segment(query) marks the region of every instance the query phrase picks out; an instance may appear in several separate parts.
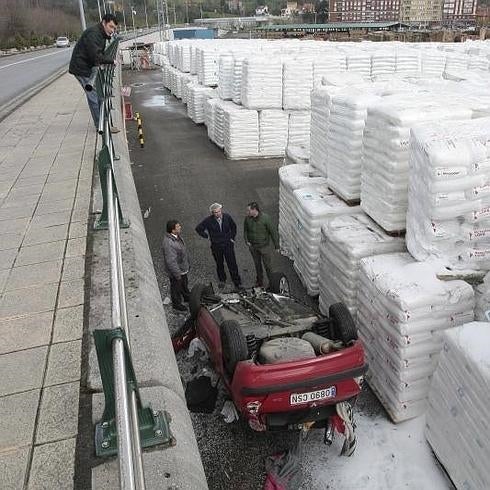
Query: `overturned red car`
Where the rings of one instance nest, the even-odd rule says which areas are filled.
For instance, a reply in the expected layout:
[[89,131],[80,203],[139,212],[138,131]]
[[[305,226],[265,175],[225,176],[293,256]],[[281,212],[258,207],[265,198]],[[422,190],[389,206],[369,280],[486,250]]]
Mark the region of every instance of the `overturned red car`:
[[196,335],[205,344],[215,371],[219,374],[237,409],[254,430],[325,428],[325,443],[330,444],[336,431],[346,436],[342,453],[348,455],[353,453],[356,443],[352,406],[361,390],[362,377],[367,368],[362,343],[357,337],[354,321],[345,305],[338,303],[330,306],[329,317],[322,316],[290,295],[289,280],[278,272],[271,280],[270,289],[255,288],[234,293],[216,295],[211,286],[199,284],[192,289],[189,303],[190,317],[173,338],[174,351],[182,350]]

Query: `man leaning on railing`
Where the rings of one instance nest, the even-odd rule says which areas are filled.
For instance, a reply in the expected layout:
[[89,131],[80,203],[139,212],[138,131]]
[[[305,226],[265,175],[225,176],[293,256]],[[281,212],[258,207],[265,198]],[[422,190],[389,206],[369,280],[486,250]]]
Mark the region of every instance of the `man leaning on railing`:
[[[102,17],[101,22],[86,29],[82,34],[73,51],[69,67],[69,72],[75,76],[84,89],[96,130],[99,126],[99,107],[100,101],[96,90],[93,89],[93,80],[94,70],[101,65],[111,65],[115,64],[115,59],[104,54],[106,41],[111,39],[115,32],[118,24],[116,17],[112,14],[107,14]],[[119,132],[117,128],[112,127],[111,132]]]

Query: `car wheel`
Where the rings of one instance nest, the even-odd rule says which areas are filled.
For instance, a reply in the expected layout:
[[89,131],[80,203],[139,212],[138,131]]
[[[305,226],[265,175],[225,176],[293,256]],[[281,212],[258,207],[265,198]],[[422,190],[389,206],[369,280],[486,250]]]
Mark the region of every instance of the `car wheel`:
[[238,323],[233,320],[227,320],[220,323],[220,328],[223,356],[224,368],[228,375],[232,376],[238,362],[248,359],[248,348],[246,339]]
[[290,296],[290,286],[288,278],[284,274],[279,272],[271,273],[269,288],[272,293],[279,294],[285,296]]
[[189,302],[190,318],[194,320],[196,319],[198,314],[201,307],[201,302],[202,298],[205,293],[208,286],[201,283],[197,283],[191,290],[189,298]]
[[358,338],[357,331],[353,318],[345,304],[341,303],[337,303],[329,306],[329,315],[333,324],[333,332],[335,333],[335,337],[340,340],[346,345]]

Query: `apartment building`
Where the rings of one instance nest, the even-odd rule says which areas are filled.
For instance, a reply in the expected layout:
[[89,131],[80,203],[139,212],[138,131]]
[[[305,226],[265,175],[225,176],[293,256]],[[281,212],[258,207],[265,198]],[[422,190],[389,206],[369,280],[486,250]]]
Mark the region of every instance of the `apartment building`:
[[400,13],[400,22],[427,24],[433,22],[441,22],[442,18],[442,14],[443,0],[401,0]]
[[333,22],[368,22],[391,21],[399,21],[400,2],[403,0],[330,0],[330,14],[329,19]]
[[443,0],[443,20],[467,20],[474,19],[476,15],[477,7],[477,0]]

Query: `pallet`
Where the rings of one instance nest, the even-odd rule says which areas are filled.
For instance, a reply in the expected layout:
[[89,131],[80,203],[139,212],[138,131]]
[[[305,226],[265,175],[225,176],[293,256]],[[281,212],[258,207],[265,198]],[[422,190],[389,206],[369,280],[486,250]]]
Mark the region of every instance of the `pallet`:
[[340,194],[330,187],[327,188],[337,197],[350,207],[352,207],[360,205],[360,199],[346,199],[340,195]]

